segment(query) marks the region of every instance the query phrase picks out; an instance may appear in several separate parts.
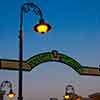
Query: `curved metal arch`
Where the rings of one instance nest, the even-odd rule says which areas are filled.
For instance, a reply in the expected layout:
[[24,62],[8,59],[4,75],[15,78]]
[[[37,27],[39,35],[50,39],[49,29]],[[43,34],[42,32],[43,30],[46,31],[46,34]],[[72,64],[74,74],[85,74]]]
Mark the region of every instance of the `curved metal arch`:
[[53,52],[49,52],[41,53],[37,55],[31,57],[27,60],[24,62],[26,63],[31,66],[32,66],[31,70],[38,65],[46,62],[52,62],[50,61],[60,62],[65,64],[71,67],[76,71],[77,71],[79,74],[81,69],[82,71],[82,68],[79,62],[78,62],[72,58],[68,56],[61,53],[59,53],[56,51],[51,51]]

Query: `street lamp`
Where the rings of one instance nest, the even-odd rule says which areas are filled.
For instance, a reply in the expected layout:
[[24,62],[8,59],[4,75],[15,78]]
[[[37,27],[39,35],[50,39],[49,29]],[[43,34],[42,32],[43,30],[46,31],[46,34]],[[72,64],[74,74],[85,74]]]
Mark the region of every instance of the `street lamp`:
[[64,99],[62,100],[83,100],[82,97],[76,94],[75,91],[74,87],[71,85],[67,85],[66,87]]
[[49,24],[45,23],[43,19],[40,19],[40,20],[39,24],[35,25],[34,29],[35,31],[43,34],[47,32],[51,29],[51,26]]
[[64,100],[72,100],[73,95],[74,97],[75,92],[74,87],[71,85],[67,85],[65,89],[65,93]]
[[47,32],[51,29],[51,26],[49,24],[45,23],[43,16],[43,15],[40,8],[36,5],[33,3],[25,3],[21,6],[20,19],[20,24],[19,39],[19,83],[18,96],[18,100],[22,100],[23,99],[22,92],[22,87],[23,73],[22,66],[23,68],[23,13],[28,13],[30,11],[34,12],[34,13],[40,17],[39,22],[37,25],[35,25],[34,29],[35,31],[40,33],[43,34]]
[[[1,95],[3,96],[6,92],[6,91],[2,89],[6,87],[9,88],[10,88],[9,93],[6,95],[11,99],[12,97],[13,99],[16,94],[13,92],[12,87],[12,83],[9,81],[3,81],[0,86]],[[3,98],[2,97],[2,99],[3,99]]]
[[7,95],[9,98],[14,98],[15,94],[16,95],[11,88],[9,92]]

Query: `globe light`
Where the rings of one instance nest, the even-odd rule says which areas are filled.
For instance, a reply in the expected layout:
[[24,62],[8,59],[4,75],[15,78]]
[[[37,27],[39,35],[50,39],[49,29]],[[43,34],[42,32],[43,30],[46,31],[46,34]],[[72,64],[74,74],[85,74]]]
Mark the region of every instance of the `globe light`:
[[75,99],[77,100],[81,100],[79,96],[78,98]]
[[34,28],[35,31],[43,34],[48,32],[51,28],[51,26],[49,24],[45,23],[43,19],[41,19],[38,25],[37,23]]
[[14,98],[16,94],[11,90],[13,89],[10,89],[9,93],[7,95],[10,99]]
[[70,97],[71,96],[68,95],[64,96],[64,99],[69,99]]

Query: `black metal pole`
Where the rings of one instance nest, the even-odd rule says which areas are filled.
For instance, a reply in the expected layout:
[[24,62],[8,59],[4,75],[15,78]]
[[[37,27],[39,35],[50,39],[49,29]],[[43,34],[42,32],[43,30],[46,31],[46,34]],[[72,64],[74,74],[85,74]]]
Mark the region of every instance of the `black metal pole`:
[[19,38],[19,84],[18,82],[19,86],[18,95],[18,100],[23,100],[22,91],[22,86],[23,82],[22,84],[23,78],[23,69],[22,71],[23,63],[23,33],[22,29],[23,23],[23,8],[21,8],[20,17],[20,25]]

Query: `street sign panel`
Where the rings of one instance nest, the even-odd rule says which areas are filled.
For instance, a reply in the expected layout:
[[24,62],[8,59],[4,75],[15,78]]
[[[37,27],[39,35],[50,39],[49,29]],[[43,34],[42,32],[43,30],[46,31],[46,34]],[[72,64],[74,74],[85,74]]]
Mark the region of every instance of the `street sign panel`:
[[[18,70],[19,68],[19,61],[18,60],[14,60],[4,59],[0,59],[0,69],[13,70]],[[22,70],[25,71],[30,71],[31,70],[31,66],[29,65],[24,61],[23,60],[23,65]]]
[[83,66],[82,69],[83,70],[79,73],[82,75],[87,75],[96,76],[100,76],[100,68],[93,67]]
[[[95,67],[83,66],[78,62],[74,59],[64,54],[57,52],[59,51],[53,50],[54,51],[50,52],[41,53],[31,57],[25,61],[23,61],[22,68],[23,71],[30,71],[38,65],[46,62],[53,61],[60,62],[65,64],[71,67],[77,72],[81,75],[85,75],[96,76],[100,76],[100,69]],[[4,59],[0,59],[0,69],[3,70],[1,69],[5,70],[3,69],[8,70],[14,70],[18,71],[19,69],[19,61],[17,60]]]

